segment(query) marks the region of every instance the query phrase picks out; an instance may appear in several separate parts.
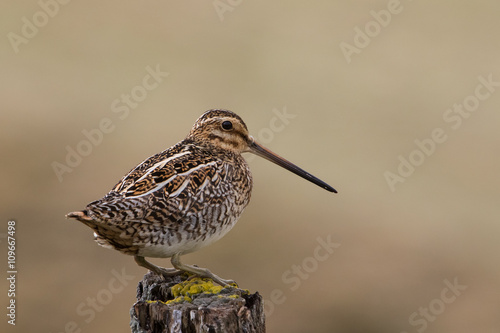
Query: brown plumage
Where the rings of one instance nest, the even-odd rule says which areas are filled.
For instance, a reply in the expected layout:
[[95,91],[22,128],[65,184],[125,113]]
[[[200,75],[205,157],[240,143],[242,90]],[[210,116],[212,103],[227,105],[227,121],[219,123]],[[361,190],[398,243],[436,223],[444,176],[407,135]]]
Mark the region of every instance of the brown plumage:
[[[170,275],[185,271],[211,278],[222,286],[234,281],[221,279],[206,269],[180,263],[180,255],[195,251],[220,239],[232,228],[249,202],[252,188],[252,177],[247,163],[240,153],[251,152],[267,159],[332,192],[336,192],[332,187],[256,143],[249,134],[247,127],[241,118],[233,112],[225,110],[209,110],[198,119],[185,139],[168,149],[145,160],[121,179],[106,196],[87,205],[86,210],[69,213],[67,217],[74,218],[93,229],[98,244],[134,256],[137,263],[159,274]],[[170,258],[175,269],[165,269],[149,263],[144,257]]]

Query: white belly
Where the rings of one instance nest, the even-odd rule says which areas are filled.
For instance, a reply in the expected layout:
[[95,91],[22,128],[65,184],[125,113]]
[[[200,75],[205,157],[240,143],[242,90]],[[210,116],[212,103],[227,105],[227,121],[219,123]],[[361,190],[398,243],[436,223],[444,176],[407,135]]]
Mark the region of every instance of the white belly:
[[178,253],[185,254],[189,253],[194,252],[217,241],[230,231],[234,224],[233,225],[229,225],[222,229],[212,235],[208,236],[204,239],[183,239],[180,241],[173,242],[169,245],[167,244],[147,245],[143,248],[139,250],[138,255],[145,257],[162,258],[169,258]]

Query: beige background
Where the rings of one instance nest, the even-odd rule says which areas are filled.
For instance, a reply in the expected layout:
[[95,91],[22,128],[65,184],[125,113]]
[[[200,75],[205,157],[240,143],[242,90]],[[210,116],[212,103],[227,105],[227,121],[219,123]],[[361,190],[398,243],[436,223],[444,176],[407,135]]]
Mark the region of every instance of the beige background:
[[[500,287],[499,126],[500,86],[479,104],[455,130],[442,118],[448,108],[472,99],[481,76],[500,83],[499,1],[402,1],[383,28],[369,12],[387,10],[389,1],[315,1],[232,1],[233,7],[219,16],[212,1],[75,1],[51,9],[54,15],[15,51],[8,33],[22,34],[23,20],[44,19],[37,1],[3,1],[1,11],[0,120],[2,193],[0,198],[2,267],[6,267],[6,221],[17,220],[17,326],[7,326],[4,313],[0,329],[9,332],[128,332],[129,310],[135,299],[135,287],[145,272],[131,258],[94,244],[91,230],[76,222],[63,219],[65,214],[103,196],[126,172],[147,157],[181,140],[199,115],[208,108],[226,108],[237,112],[266,146],[339,189],[335,196],[260,158],[250,160],[255,182],[252,201],[234,230],[215,245],[185,257],[184,262],[201,265],[271,300],[272,293],[280,295],[278,303],[267,303],[268,332],[460,332],[491,333],[500,331]],[[51,163],[65,163],[67,145],[74,149],[86,139],[81,131],[94,129],[107,117],[115,127],[59,182]],[[447,138],[392,192],[383,173],[398,173],[399,156],[417,158],[415,140],[428,139],[437,127]],[[113,101],[141,84],[147,69],[157,67],[170,74],[123,119],[110,108]],[[340,47],[342,42],[354,45],[355,27],[364,30],[366,23],[371,30],[370,43],[347,61]],[[320,237],[328,237],[342,245],[321,263],[312,259]],[[296,116],[283,127],[276,128],[275,109]],[[467,287],[454,298],[445,281]],[[6,282],[2,279],[0,293],[3,305],[8,303]],[[113,272],[125,272],[129,279],[119,284]],[[289,270],[309,264],[307,276]],[[417,314],[430,306],[430,320]],[[98,298],[98,312],[86,304]],[[294,278],[296,291],[282,275]],[[168,259],[153,261],[169,267]],[[415,311],[417,323],[408,321]]]

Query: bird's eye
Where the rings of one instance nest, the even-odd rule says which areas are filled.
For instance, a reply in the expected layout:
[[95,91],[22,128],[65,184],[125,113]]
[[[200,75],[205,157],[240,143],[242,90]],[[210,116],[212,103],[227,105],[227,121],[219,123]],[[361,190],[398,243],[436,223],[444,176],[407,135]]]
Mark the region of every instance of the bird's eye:
[[231,121],[223,121],[221,125],[224,130],[229,130],[233,129],[233,125]]

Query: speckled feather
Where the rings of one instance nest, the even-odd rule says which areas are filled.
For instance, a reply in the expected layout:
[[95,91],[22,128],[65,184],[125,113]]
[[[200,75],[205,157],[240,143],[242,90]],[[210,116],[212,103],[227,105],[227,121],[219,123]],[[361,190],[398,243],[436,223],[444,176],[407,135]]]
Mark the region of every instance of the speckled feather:
[[215,137],[208,139],[202,135],[202,131],[214,117],[226,117],[238,119],[246,127],[240,117],[229,111],[212,110],[207,112],[198,119],[187,138],[168,149],[145,160],[120,180],[106,196],[89,204],[83,212],[85,217],[78,219],[94,230],[97,242],[103,246],[113,248],[127,254],[154,257],[169,257],[177,252],[190,253],[219,239],[231,229],[250,200],[252,185],[251,173],[245,160],[240,154],[213,144]]

